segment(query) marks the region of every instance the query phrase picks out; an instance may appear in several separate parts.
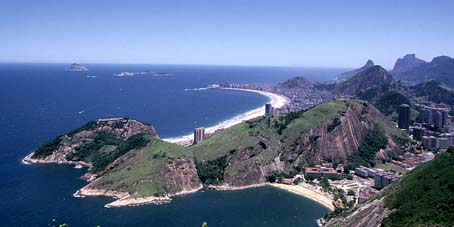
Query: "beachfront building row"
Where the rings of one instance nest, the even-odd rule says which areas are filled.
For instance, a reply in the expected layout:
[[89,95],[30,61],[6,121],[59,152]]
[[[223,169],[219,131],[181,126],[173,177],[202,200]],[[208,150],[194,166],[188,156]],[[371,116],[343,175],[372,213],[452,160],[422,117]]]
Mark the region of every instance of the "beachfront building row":
[[315,179],[319,178],[324,177],[331,179],[337,179],[339,175],[339,173],[334,169],[335,168],[317,165],[314,167],[306,167],[305,170],[305,177],[306,179],[311,178]]

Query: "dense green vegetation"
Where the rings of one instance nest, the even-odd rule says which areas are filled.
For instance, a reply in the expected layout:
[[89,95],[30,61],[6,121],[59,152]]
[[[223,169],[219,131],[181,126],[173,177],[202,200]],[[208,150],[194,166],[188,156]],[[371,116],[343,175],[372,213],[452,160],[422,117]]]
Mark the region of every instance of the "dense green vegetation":
[[198,175],[203,184],[217,185],[222,184],[224,179],[224,171],[227,166],[227,158],[228,157],[224,156],[214,160],[210,160],[203,162],[196,162],[196,167]]
[[424,82],[414,86],[411,88],[414,93],[415,96],[420,97],[426,97],[428,101],[432,101],[438,103],[445,103],[449,105],[454,105],[454,90],[448,87],[443,83],[439,81],[437,81],[431,80],[433,81]]
[[397,112],[398,105],[405,104],[411,105],[411,104],[410,100],[400,93],[395,91],[389,91],[382,95],[374,104],[376,108],[380,110],[383,114],[387,115],[391,115],[393,112]]
[[128,138],[125,142],[120,143],[120,144],[117,149],[112,152],[105,154],[98,152],[96,156],[95,157],[94,155],[92,172],[97,172],[102,170],[109,164],[121,156],[132,150],[141,148],[146,146],[149,141],[150,143],[150,137],[143,133],[142,133],[131,136],[132,137]]
[[101,171],[109,164],[119,157],[131,150],[140,148],[145,146],[150,140],[149,136],[142,133],[131,136],[128,140],[124,141],[116,137],[112,133],[106,132],[98,132],[95,136],[93,141],[86,143],[84,143],[80,146],[76,148],[76,152],[67,154],[65,158],[67,160],[91,162],[94,165],[91,171],[95,173]]
[[96,128],[97,124],[97,122],[95,121],[91,121],[87,123],[81,127],[74,130],[68,133],[69,138],[70,137],[82,131],[88,130],[92,130]]
[[328,179],[326,177],[322,177],[320,180],[320,184],[324,191],[328,191],[330,186]]
[[417,168],[407,175],[399,182],[395,184],[386,192],[385,205],[387,208],[395,210],[384,221],[382,226],[452,226],[454,218],[454,149],[450,148],[449,152],[440,155],[430,162]]
[[380,90],[377,88],[372,88],[362,92],[360,92],[356,95],[359,99],[369,101],[371,102],[372,101],[381,94]]
[[298,173],[294,170],[292,170],[288,172],[275,172],[277,171],[272,172],[266,176],[265,177],[265,181],[268,182],[272,183],[279,182],[284,178],[293,178]]
[[348,162],[347,169],[352,170],[357,167],[361,165],[366,166],[373,166],[375,163],[375,159],[376,153],[383,149],[387,147],[388,141],[386,136],[383,130],[379,125],[375,125],[374,129],[369,132],[361,144],[357,153],[353,154],[348,157]]
[[58,137],[52,140],[48,143],[41,146],[35,151],[32,157],[33,158],[44,158],[50,155],[57,149],[58,149],[61,143],[62,139],[61,137]]

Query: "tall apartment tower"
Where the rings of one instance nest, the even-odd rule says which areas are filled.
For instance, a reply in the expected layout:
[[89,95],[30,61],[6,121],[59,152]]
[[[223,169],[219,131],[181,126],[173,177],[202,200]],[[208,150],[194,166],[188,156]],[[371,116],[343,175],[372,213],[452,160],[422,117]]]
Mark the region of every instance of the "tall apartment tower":
[[429,109],[422,109],[420,113],[420,121],[421,123],[425,123],[431,125],[433,122],[433,112]]
[[204,140],[205,138],[205,129],[203,128],[196,128],[194,131],[194,139],[193,144],[196,144]]
[[442,111],[441,109],[442,119],[442,123],[443,127],[447,125],[449,121],[449,119],[448,110],[444,109]]
[[398,127],[401,129],[407,129],[409,128],[410,120],[410,106],[406,104],[403,104],[399,106],[398,110],[399,116],[398,123]]
[[443,116],[442,112],[438,111],[434,111],[433,116],[434,120],[433,118],[434,126],[439,129],[443,128]]
[[273,108],[271,104],[266,104],[265,107],[265,115],[273,115]]

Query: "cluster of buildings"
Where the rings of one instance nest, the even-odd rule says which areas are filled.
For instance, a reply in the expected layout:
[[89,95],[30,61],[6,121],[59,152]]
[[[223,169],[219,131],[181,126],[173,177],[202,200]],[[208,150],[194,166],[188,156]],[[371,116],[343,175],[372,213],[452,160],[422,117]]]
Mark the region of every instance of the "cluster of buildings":
[[360,189],[358,195],[358,202],[361,203],[365,201],[370,197],[378,193],[377,192],[377,191],[371,188],[367,187]]
[[447,125],[448,125],[448,121],[449,115],[448,116],[449,108],[439,104],[434,107],[428,107],[426,106],[420,111],[419,120],[420,123],[428,125],[432,125],[435,129],[444,130]]
[[418,122],[410,126],[411,111],[410,106],[404,104],[399,106],[398,111],[399,116],[398,123],[398,127],[401,129],[405,129],[410,130],[415,140],[420,142],[424,149],[431,150],[446,149],[454,145],[454,123],[452,117],[449,116],[449,107],[442,104],[436,104],[429,106],[421,105],[421,110],[418,117]]
[[291,112],[296,112],[304,110],[312,107],[318,104],[331,100],[335,98],[330,92],[323,91],[316,89],[312,86],[298,87],[293,88],[280,86],[275,84],[232,84],[225,83],[217,85],[212,85],[209,87],[216,88],[234,88],[254,90],[271,92],[285,96],[291,101],[284,106],[280,108],[276,109],[272,109],[272,114],[283,114]]
[[447,149],[452,146],[454,146],[454,133],[448,133],[446,134],[440,134],[439,137],[431,136],[424,136],[421,138],[421,142],[423,147],[428,150]]
[[407,169],[411,169],[423,164],[433,159],[434,157],[432,153],[420,153],[416,154],[408,152],[407,152],[402,155],[398,156],[402,160],[392,160],[391,163]]
[[306,179],[311,178],[315,179],[319,178],[324,177],[331,179],[336,179],[338,178],[340,173],[337,171],[341,169],[334,169],[332,163],[322,163],[322,165],[317,165],[314,167],[305,167],[304,171],[305,177]]
[[362,166],[355,168],[355,174],[364,178],[369,177],[374,179],[374,187],[378,189],[381,189],[387,186],[401,177],[395,173],[374,168],[370,168]]

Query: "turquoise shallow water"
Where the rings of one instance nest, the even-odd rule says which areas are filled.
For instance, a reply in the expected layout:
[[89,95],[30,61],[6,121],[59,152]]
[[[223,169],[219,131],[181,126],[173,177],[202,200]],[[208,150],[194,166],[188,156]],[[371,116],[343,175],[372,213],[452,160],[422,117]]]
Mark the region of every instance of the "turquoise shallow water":
[[[189,92],[184,89],[203,87],[213,83],[232,82],[243,83],[283,81],[294,76],[304,74],[318,78],[328,78],[340,71],[307,69],[251,67],[164,66],[146,65],[88,65],[90,72],[65,72],[63,64],[0,64],[0,107],[0,177],[3,181],[0,185],[0,226],[46,226],[64,222],[74,226],[199,226],[202,221],[208,221],[211,226],[314,226],[316,219],[324,215],[327,209],[308,199],[270,187],[256,188],[237,191],[213,191],[207,190],[179,197],[167,204],[107,209],[102,206],[113,199],[101,197],[76,198],[71,195],[86,184],[80,177],[85,170],[75,169],[69,166],[47,165],[22,165],[20,160],[38,146],[61,134],[78,127],[91,120],[104,117],[129,117],[153,124],[162,138],[181,136],[191,132],[194,127],[207,127],[264,104],[268,99],[255,93],[236,91],[207,91]],[[145,71],[175,73],[175,77],[145,78],[118,78],[111,75],[124,71]],[[97,78],[86,78],[87,74]]]

